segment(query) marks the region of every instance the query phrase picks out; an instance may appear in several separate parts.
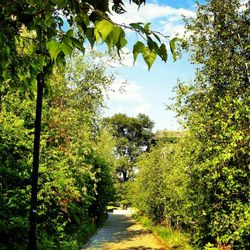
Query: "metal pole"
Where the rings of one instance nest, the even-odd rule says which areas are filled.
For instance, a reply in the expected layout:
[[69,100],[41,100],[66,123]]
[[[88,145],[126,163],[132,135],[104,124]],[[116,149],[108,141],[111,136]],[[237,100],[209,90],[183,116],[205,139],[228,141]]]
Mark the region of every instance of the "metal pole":
[[37,204],[38,182],[38,174],[39,164],[40,142],[41,123],[42,111],[42,101],[43,97],[44,81],[44,73],[42,72],[38,74],[37,79],[37,93],[36,108],[35,129],[34,135],[33,162],[33,170],[31,180],[31,185],[32,191],[31,189],[30,211],[29,224],[30,222],[29,237],[28,250],[36,250],[36,232],[37,224],[36,219],[37,215]]

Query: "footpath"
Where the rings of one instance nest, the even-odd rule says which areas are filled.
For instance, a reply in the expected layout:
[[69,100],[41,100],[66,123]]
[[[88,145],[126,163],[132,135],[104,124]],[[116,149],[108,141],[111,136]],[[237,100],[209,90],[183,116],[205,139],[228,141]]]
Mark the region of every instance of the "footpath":
[[102,250],[167,250],[167,248],[150,232],[141,225],[131,218],[129,211],[123,210],[118,210],[113,213],[109,213],[109,217],[104,224],[102,228],[97,231],[97,232],[90,240],[83,249],[89,250],[93,250],[97,249]]

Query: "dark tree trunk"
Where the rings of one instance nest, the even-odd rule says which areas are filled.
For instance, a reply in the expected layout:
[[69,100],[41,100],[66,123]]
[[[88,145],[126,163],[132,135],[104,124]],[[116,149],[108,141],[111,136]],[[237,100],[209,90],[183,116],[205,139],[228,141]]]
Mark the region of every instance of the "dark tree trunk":
[[30,212],[29,222],[30,224],[28,249],[31,250],[35,250],[36,248],[36,230],[37,224],[36,220],[37,208],[37,204],[38,182],[38,172],[39,166],[40,136],[41,128],[42,106],[43,93],[44,85],[44,74],[42,71],[37,77],[37,95],[36,108],[35,129],[34,136],[33,163],[33,170],[31,180],[31,185],[32,191],[31,189]]
[[122,171],[123,181],[123,182],[127,182],[128,180],[128,174],[126,170],[124,171]]

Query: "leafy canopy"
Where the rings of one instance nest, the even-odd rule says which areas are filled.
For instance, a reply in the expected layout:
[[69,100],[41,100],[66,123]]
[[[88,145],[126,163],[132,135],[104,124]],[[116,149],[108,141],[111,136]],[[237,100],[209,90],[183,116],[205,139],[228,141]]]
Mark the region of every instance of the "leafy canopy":
[[104,123],[108,125],[112,128],[113,134],[116,141],[116,149],[117,163],[116,172],[121,175],[121,179],[125,182],[132,179],[133,175],[135,162],[138,156],[143,152],[149,149],[151,142],[153,138],[153,134],[152,130],[154,124],[146,114],[140,114],[136,117],[129,117],[124,114],[119,113],[104,119]]
[[201,244],[210,242],[220,245],[225,245],[231,249],[249,249],[249,188],[249,167],[250,157],[249,153],[250,137],[249,117],[250,117],[249,100],[250,87],[249,80],[249,17],[250,7],[249,2],[242,6],[239,0],[212,0],[203,5],[198,5],[195,19],[188,20],[187,27],[190,34],[190,46],[191,58],[194,63],[200,64],[193,83],[189,84],[178,83],[177,92],[177,100],[176,111],[183,117],[186,126],[201,145],[198,157],[189,167],[190,171],[190,195],[192,202],[191,216],[194,224],[194,239]]
[[[135,44],[133,49],[134,59],[141,53],[149,69],[158,55],[163,61],[167,61],[167,51],[166,46],[160,39],[166,37],[150,30],[150,24],[132,23],[128,26],[116,24],[112,20],[112,11],[120,15],[125,12],[123,0],[107,1],[97,0],[93,1],[65,0],[3,0],[0,4],[0,24],[1,28],[0,47],[0,81],[10,81],[14,83],[21,82],[24,86],[28,87],[37,74],[43,70],[46,65],[51,69],[52,63],[56,63],[64,62],[65,56],[71,55],[75,47],[84,54],[87,40],[92,47],[98,43],[105,43],[109,50],[116,49],[118,54],[127,43],[125,32],[126,29],[131,29],[139,34],[145,39],[145,43],[139,42]],[[136,0],[131,1],[139,6],[147,1]],[[29,52],[22,50],[28,47],[32,48]],[[175,40],[170,43],[173,49]],[[24,29],[29,31],[25,34],[22,32]],[[20,50],[20,44],[22,48],[20,52]]]

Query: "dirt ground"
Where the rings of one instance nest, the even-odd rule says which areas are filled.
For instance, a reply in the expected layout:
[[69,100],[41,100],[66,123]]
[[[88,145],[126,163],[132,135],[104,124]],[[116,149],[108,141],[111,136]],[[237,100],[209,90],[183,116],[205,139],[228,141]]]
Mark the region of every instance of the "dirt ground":
[[87,245],[82,249],[92,250],[96,249],[109,250],[167,250],[167,248],[151,233],[133,220],[130,215],[126,215],[123,211],[121,214],[114,214],[110,213],[108,219],[105,223],[103,227],[92,237]]

